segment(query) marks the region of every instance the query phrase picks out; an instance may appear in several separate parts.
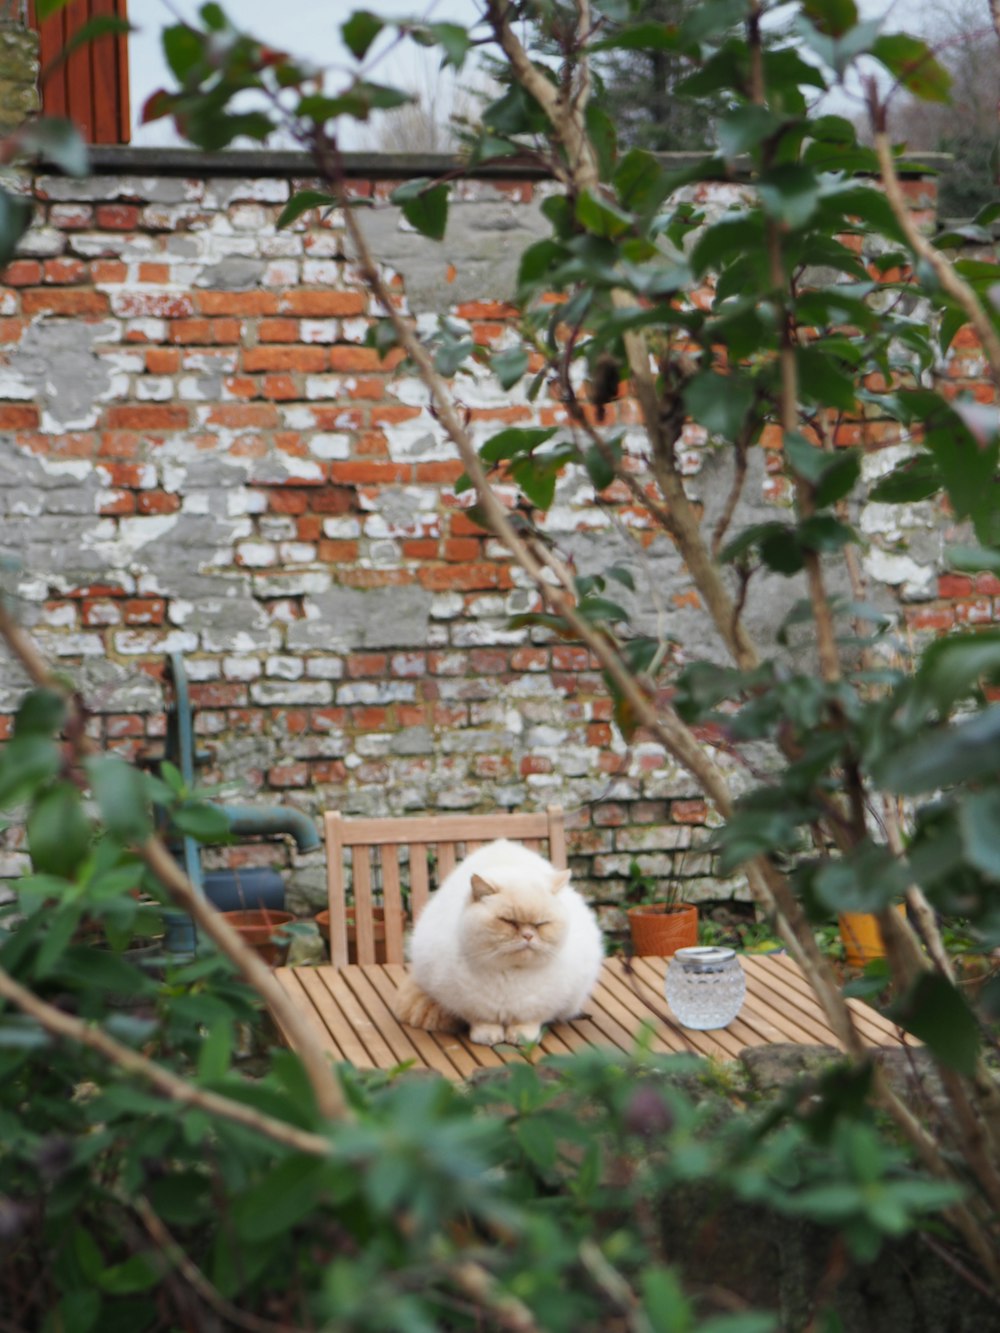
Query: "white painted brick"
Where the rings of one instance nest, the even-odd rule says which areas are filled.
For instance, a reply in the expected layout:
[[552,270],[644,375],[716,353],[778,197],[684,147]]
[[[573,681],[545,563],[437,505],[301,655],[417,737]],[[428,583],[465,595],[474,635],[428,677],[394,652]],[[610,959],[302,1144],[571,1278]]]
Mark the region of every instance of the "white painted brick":
[[225,679],[239,681],[251,681],[259,678],[263,672],[262,662],[257,658],[243,655],[224,657],[222,663],[222,674]]
[[239,544],[236,549],[237,557],[242,565],[254,568],[270,566],[276,564],[278,560],[277,548],[273,543],[258,541],[247,541]]
[[273,655],[267,658],[265,662],[265,672],[267,676],[290,681],[300,679],[304,672],[304,665],[301,659],[297,657]]

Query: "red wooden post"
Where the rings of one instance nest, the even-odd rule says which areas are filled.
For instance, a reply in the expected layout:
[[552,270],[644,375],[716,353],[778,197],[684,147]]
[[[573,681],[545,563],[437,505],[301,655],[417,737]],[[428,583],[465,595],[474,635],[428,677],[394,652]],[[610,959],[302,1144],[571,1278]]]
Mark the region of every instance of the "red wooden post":
[[29,24],[38,27],[40,38],[41,94],[43,114],[68,118],[74,121],[88,142],[95,144],[126,144],[130,137],[129,90],[127,34],[105,34],[75,50],[67,60],[55,63],[67,44],[86,22],[99,17],[127,18],[127,0],[71,0],[67,4],[39,25],[36,20],[33,2],[29,7]]

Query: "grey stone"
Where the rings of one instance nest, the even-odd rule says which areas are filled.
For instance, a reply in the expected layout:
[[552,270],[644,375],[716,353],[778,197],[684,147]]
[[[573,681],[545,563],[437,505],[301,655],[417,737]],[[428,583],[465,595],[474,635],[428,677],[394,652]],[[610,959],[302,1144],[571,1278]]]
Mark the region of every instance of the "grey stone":
[[10,355],[4,379],[20,380],[48,417],[61,428],[80,427],[94,423],[97,416],[97,402],[108,394],[111,384],[111,374],[106,362],[95,354],[95,345],[106,340],[108,326],[77,321],[48,320],[31,325],[18,345]]
[[412,587],[391,587],[369,590],[334,587],[327,592],[308,598],[306,602],[308,619],[295,622],[288,627],[287,644],[291,650],[323,648],[336,652],[365,648],[420,647],[424,645],[429,624],[432,595],[423,589]]
[[258,286],[266,267],[265,261],[231,256],[203,269],[195,284],[199,287],[236,291],[250,290]]

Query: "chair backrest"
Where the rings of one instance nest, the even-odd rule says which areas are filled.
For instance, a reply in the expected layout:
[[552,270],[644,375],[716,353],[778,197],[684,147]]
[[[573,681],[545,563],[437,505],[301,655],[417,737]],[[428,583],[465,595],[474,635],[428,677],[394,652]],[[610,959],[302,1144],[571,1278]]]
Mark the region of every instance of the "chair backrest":
[[[401,850],[408,849],[409,908],[415,920],[433,888],[437,887],[463,856],[484,843],[504,837],[547,855],[556,868],[566,868],[564,816],[561,807],[551,805],[545,812],[474,815],[454,815],[389,818],[345,818],[338,812],[327,812],[324,818],[327,855],[330,946],[332,964],[340,967],[348,963],[348,910],[353,911],[357,962],[364,964],[380,961],[402,962],[406,916],[400,858]],[[378,906],[384,908],[385,953],[376,955],[375,912]],[[353,908],[348,908],[345,863],[350,853]]]

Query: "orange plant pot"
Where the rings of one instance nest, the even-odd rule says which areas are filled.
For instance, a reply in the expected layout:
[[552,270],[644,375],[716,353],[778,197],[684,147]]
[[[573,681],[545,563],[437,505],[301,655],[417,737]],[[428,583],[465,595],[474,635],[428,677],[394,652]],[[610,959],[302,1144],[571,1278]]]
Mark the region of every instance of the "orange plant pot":
[[634,954],[641,956],[670,956],[678,949],[697,945],[698,932],[698,911],[696,906],[688,904],[653,904],[627,909]]
[[[845,952],[845,962],[851,967],[862,967],[875,959],[884,957],[886,953],[884,941],[875,915],[866,913],[843,913],[838,915],[838,923]],[[895,910],[905,916],[905,905],[897,903]]]
[[[376,963],[388,962],[387,953],[384,908],[373,906],[372,913]],[[351,965],[357,963],[357,948],[353,909],[347,907],[346,914],[348,937],[348,960]],[[330,915],[327,909],[316,914],[315,920],[322,936],[329,944],[330,934]],[[405,930],[405,917],[403,922]]]
[[292,913],[267,909],[248,909],[225,912],[221,914],[250,947],[254,949],[269,966],[274,967],[282,961],[288,949],[288,940],[274,938],[279,928],[296,920]]

